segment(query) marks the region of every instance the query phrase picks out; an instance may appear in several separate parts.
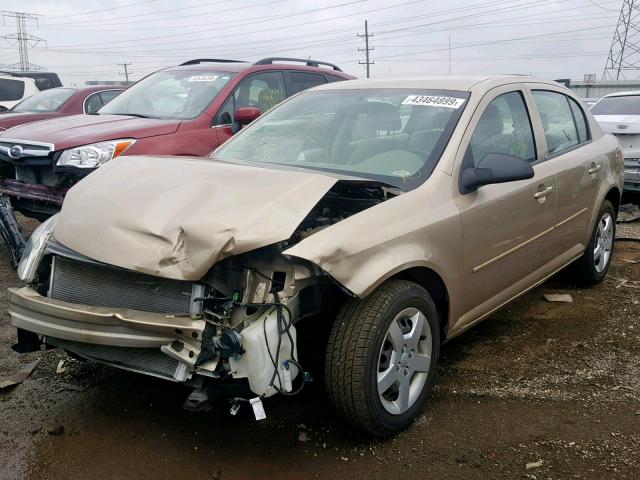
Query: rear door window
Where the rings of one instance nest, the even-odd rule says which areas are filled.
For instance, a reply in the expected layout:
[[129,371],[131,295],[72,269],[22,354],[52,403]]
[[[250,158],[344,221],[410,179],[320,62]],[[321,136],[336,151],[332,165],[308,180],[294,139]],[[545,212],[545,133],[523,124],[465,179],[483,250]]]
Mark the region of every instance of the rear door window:
[[123,91],[119,90],[110,90],[108,91],[104,91],[100,93],[101,100],[103,105],[107,103],[117,96]]
[[85,113],[92,114],[98,111],[101,107],[123,92],[119,90],[108,90],[110,91],[97,92],[88,97],[85,101]]
[[4,78],[0,78],[0,101],[16,101],[21,99],[24,95],[25,85],[23,81],[19,80],[10,79]]
[[563,94],[551,91],[537,90],[533,90],[532,94],[540,115],[545,135],[549,155],[555,155],[561,153],[574,147],[580,143],[578,132],[572,111],[569,102],[569,98]]
[[583,110],[576,101],[568,97],[569,103],[573,114],[577,129],[579,142],[582,143],[589,141],[590,139],[589,131],[587,125],[585,114]]
[[289,71],[288,73],[290,81],[290,90],[289,94],[293,95],[309,88],[319,85],[327,83],[326,79],[324,75],[306,72]]
[[89,114],[93,114],[97,112],[103,105],[101,98],[99,93],[94,93],[88,97],[85,101],[85,113]]

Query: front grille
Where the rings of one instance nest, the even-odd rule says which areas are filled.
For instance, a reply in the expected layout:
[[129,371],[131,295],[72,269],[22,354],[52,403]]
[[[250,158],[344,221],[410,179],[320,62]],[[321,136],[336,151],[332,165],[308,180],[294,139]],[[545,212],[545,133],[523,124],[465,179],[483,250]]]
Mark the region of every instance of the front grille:
[[114,366],[133,370],[148,374],[165,378],[174,379],[179,362],[164,354],[159,349],[151,348],[118,347],[83,343],[51,337],[47,337],[45,342],[88,359],[103,362]]
[[[3,136],[0,140],[0,160],[15,164],[34,165],[50,165],[54,156],[54,146],[50,144],[37,142],[28,142],[20,140],[6,139]],[[17,157],[10,153],[13,147],[19,148],[20,153]]]
[[193,297],[202,295],[199,285],[195,283],[162,278],[100,264],[86,262],[55,255],[53,259],[49,297],[55,299],[78,304],[119,308],[125,308],[150,312],[172,314],[182,314],[197,313],[192,310]]

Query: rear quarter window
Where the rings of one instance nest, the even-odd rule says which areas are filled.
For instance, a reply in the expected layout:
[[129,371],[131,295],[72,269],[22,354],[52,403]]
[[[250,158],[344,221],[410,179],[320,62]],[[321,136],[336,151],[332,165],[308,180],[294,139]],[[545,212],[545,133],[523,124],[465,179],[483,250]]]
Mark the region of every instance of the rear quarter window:
[[24,94],[25,86],[23,81],[10,79],[0,78],[0,101],[16,101],[21,99]]

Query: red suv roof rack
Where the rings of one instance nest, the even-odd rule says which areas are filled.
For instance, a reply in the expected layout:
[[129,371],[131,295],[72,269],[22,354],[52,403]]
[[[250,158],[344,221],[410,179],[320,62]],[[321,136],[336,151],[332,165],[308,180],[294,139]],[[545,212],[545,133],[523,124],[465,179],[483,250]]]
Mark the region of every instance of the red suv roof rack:
[[284,61],[289,62],[300,62],[305,64],[310,67],[318,67],[321,65],[330,66],[333,70],[342,72],[341,68],[333,64],[327,62],[309,59],[290,58],[284,57],[270,57],[257,61],[252,65],[262,65],[271,64]]
[[247,62],[238,60],[222,59],[215,59],[204,58],[200,59],[193,59],[185,62],[179,65],[182,66],[193,65],[203,63],[249,63]]

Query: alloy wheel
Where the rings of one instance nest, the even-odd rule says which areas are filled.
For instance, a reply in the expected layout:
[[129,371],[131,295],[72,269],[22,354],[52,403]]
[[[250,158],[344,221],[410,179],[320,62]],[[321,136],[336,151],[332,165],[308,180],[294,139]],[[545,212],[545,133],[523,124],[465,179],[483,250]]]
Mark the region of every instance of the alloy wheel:
[[608,265],[610,259],[614,237],[614,229],[613,218],[607,211],[601,218],[597,227],[593,258],[596,272],[601,273],[605,270]]
[[423,313],[415,308],[406,308],[396,315],[389,327],[379,353],[377,375],[377,387],[380,400],[386,411],[395,415],[402,414],[411,408],[419,397],[426,383],[430,366],[433,346],[433,337],[430,325]]

